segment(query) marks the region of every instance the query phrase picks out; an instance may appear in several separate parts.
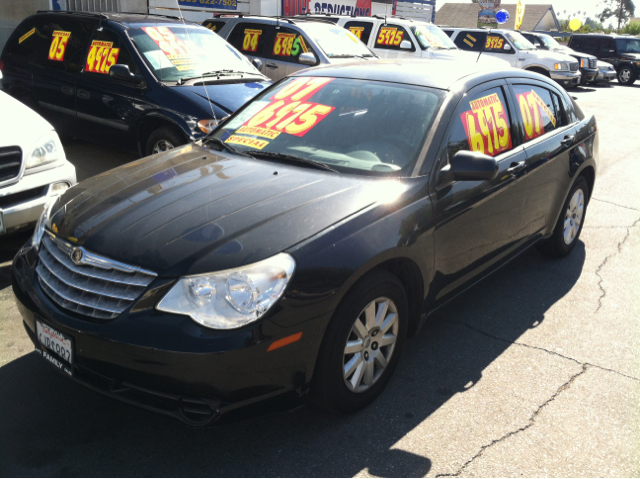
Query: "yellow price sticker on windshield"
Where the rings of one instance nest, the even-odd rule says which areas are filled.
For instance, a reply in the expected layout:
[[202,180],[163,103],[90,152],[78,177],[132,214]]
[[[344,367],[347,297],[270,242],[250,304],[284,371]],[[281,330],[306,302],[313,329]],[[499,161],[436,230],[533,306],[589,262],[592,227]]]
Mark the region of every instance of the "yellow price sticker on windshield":
[[49,52],[48,59],[56,61],[63,61],[66,49],[69,39],[71,35],[71,32],[61,31],[57,30],[53,32],[52,41]]
[[237,144],[242,145],[261,150],[270,143],[268,141],[252,138],[236,135],[232,135],[227,139],[226,138],[225,143]]
[[253,127],[243,126],[234,133],[266,137],[266,138],[273,139],[277,138],[280,134],[280,132],[265,128],[259,128]]

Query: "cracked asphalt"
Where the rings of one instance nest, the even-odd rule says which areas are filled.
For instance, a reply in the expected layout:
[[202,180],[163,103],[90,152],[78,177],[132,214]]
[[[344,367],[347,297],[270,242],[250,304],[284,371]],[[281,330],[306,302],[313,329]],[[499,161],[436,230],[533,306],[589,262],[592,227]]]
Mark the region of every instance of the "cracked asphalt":
[[[600,158],[598,176],[579,244],[569,258],[549,260],[533,248],[438,312],[407,346],[396,373],[383,395],[367,409],[348,416],[335,416],[308,405],[290,412],[274,413],[205,429],[191,429],[174,420],[110,400],[80,386],[59,375],[33,353],[14,304],[10,284],[10,259],[29,234],[0,239],[0,476],[8,476],[395,476],[480,476],[627,477],[640,475],[640,284],[640,134],[640,85],[625,87],[615,85],[572,90],[582,108],[596,113],[600,132]],[[127,155],[72,141],[64,143],[69,157],[77,165],[81,179],[133,159]]]

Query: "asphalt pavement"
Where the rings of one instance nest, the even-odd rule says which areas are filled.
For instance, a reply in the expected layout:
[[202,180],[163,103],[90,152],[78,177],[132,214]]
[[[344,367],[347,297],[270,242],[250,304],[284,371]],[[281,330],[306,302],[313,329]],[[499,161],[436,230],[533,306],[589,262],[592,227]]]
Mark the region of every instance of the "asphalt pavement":
[[[596,113],[600,134],[600,156],[596,184],[579,244],[568,258],[551,261],[533,248],[444,308],[407,345],[394,376],[382,396],[367,409],[348,416],[334,416],[311,405],[203,429],[190,428],[177,421],[105,398],[60,375],[35,354],[21,323],[10,286],[11,259],[29,233],[0,238],[0,476],[480,476],[627,477],[640,475],[640,316],[640,134],[640,82],[633,86],[586,87],[570,91],[582,108]],[[132,160],[133,156],[76,141],[66,141],[65,148],[81,179]]]

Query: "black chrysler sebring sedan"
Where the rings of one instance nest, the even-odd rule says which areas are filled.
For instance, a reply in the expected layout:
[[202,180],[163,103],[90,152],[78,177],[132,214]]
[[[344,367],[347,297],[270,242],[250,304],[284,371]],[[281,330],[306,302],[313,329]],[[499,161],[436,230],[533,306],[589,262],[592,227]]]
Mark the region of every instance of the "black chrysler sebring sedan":
[[41,356],[62,373],[106,395],[177,417],[190,424],[205,424],[230,411],[263,400],[277,401],[308,396],[333,411],[350,412],[370,403],[388,383],[406,341],[432,311],[533,244],[556,258],[569,254],[578,241],[595,178],[598,136],[595,117],[584,114],[563,89],[541,75],[516,69],[493,71],[455,63],[378,61],[325,67],[300,72],[266,89],[200,141],[134,162],[79,183],[46,207],[31,241],[18,252],[13,265],[13,286],[26,329]]

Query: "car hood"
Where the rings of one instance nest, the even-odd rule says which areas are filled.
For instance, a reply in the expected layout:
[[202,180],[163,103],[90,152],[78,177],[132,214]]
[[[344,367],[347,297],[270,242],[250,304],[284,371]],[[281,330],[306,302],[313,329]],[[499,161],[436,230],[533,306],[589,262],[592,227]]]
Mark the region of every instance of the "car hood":
[[524,50],[519,53],[523,53],[534,56],[543,60],[550,60],[556,62],[574,62],[577,60],[575,58],[567,54],[560,52],[551,51],[543,50]]
[[171,86],[173,90],[199,104],[208,111],[210,109],[209,102],[222,110],[227,114],[231,114],[255,96],[271,85],[271,81],[256,81],[250,82],[214,83],[205,85],[191,85]]
[[90,251],[118,261],[148,269],[166,277],[203,273],[231,268],[255,262],[279,253],[380,200],[385,191],[397,191],[405,187],[405,183],[393,180],[345,175],[247,158],[203,149],[195,143],[130,163],[80,183],[66,192],[54,208],[49,227],[61,237]]
[[[507,68],[511,67],[510,63],[507,61],[489,54],[484,55],[482,54],[478,55],[478,52],[472,52],[459,49],[455,50],[433,49],[432,52],[437,59],[454,60],[461,60],[475,63],[477,62],[487,67],[503,68]],[[426,58],[428,50],[423,54]]]
[[622,55],[623,59],[625,59],[635,61],[640,61],[640,54],[628,53],[623,53]]
[[557,53],[565,54],[573,56],[578,56],[582,58],[597,58],[593,55],[581,52],[578,52],[566,46],[562,46],[562,47],[552,50],[552,52]]

